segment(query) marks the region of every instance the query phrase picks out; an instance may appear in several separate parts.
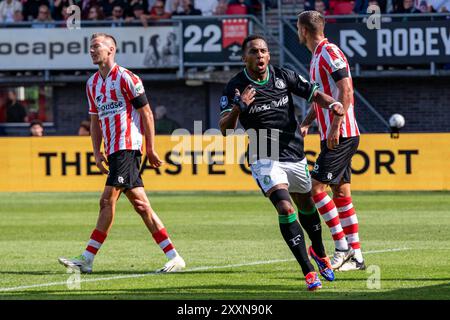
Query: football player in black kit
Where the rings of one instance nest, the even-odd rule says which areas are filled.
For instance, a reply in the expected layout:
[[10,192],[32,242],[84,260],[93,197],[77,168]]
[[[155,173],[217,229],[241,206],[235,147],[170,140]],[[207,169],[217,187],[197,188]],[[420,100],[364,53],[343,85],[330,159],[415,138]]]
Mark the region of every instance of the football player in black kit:
[[[317,102],[321,107],[331,109],[336,116],[342,116],[344,112],[342,105],[331,97],[317,90],[318,86],[305,80],[302,76],[291,70],[270,65],[270,55],[267,42],[261,35],[250,35],[243,41],[242,51],[245,68],[231,79],[225,88],[220,101],[221,113],[219,124],[222,134],[225,135],[237,127],[238,119],[249,135],[248,159],[253,177],[263,192],[272,202],[278,213],[280,230],[284,239],[300,265],[306,281],[307,289],[312,291],[321,288],[321,282],[309,259],[301,224],[306,231],[312,243],[308,251],[318,265],[320,274],[328,281],[334,281],[334,274],[322,242],[320,217],[311,198],[311,182],[304,150],[303,140],[295,114],[292,93],[311,102]],[[296,214],[292,199],[298,210],[298,221]],[[277,148],[273,148],[274,141],[278,143]]]

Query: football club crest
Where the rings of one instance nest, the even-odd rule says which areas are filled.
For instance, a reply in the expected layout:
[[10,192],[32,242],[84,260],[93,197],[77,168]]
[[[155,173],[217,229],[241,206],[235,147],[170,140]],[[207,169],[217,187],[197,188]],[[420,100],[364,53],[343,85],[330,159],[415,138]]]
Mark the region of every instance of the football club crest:
[[287,88],[286,87],[286,83],[281,79],[277,78],[275,84],[276,88],[281,89]]
[[228,106],[228,100],[227,96],[222,96],[220,99],[220,105],[222,108],[226,108],[224,107]]

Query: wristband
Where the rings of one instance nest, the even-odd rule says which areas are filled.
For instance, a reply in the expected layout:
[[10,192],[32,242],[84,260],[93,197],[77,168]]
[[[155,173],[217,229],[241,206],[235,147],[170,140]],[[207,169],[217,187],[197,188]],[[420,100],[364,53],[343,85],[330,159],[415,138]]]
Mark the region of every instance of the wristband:
[[241,112],[245,112],[248,108],[247,104],[244,102],[242,100],[240,95],[235,95],[235,97],[233,99],[233,104],[237,105],[240,111]]
[[336,101],[332,103],[328,106],[329,111],[330,110],[332,110],[332,107],[335,105],[339,105],[343,106],[342,103],[341,103],[337,101]]

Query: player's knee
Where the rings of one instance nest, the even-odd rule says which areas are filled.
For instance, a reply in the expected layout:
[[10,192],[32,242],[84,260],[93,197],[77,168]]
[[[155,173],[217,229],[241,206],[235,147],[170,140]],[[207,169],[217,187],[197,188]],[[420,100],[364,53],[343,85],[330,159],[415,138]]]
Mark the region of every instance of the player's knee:
[[133,201],[133,205],[136,212],[141,216],[147,214],[150,210],[150,206],[148,202],[141,200],[137,199]]
[[101,198],[99,202],[100,208],[101,211],[105,210],[103,209],[113,208],[115,204],[115,200],[108,198]]
[[295,210],[292,204],[291,199],[289,193],[286,189],[281,189],[273,191],[269,197],[271,201],[277,210],[280,215],[287,215],[292,213],[296,211]]

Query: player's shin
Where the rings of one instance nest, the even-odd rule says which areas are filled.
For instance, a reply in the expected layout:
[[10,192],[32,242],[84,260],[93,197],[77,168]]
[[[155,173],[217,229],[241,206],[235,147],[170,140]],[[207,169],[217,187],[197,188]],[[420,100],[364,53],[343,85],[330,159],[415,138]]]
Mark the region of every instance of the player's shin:
[[329,228],[337,250],[342,251],[348,251],[348,244],[343,230],[340,222],[338,212],[335,205],[333,201],[326,192],[322,192],[313,196],[313,200],[318,211]]
[[157,244],[158,244],[165,254],[166,256],[169,260],[175,258],[178,254],[173,244],[168,235],[167,230],[163,228],[152,234],[152,236]]
[[303,228],[307,232],[308,236],[311,241],[311,244],[316,254],[320,257],[326,257],[326,253],[323,244],[321,223],[319,215],[315,207],[314,207],[308,211],[306,210],[299,210],[299,213],[298,217],[301,224]]
[[102,245],[107,236],[107,234],[97,229],[95,229],[92,233],[89,241],[85,250],[82,254],[87,261],[93,261],[95,257],[95,256]]
[[297,219],[295,212],[291,212],[291,213],[279,215],[279,222],[280,230],[284,239],[287,244],[300,265],[303,273],[305,276],[310,272],[315,270],[309,260],[305,245],[305,241],[303,231]]

